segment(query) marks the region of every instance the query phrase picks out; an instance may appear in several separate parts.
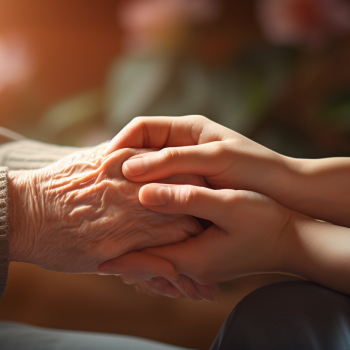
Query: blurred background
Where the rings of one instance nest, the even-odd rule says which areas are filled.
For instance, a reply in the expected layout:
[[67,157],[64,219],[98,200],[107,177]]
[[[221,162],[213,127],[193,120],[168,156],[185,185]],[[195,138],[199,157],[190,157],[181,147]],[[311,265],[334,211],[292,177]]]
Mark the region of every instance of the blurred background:
[[[281,153],[296,157],[350,156],[350,0],[58,0],[0,0],[0,125],[33,139],[63,145],[88,146],[110,139],[135,116],[158,115],[176,116],[192,114],[202,114],[255,140]],[[51,327],[137,335],[187,347],[207,349],[231,308],[245,295],[259,286],[290,277],[273,275],[244,277],[221,285],[222,297],[219,305],[137,295],[131,287],[123,285],[117,278],[96,276],[68,276],[42,270],[33,266],[15,263],[11,267],[8,292],[0,302],[0,318]]]

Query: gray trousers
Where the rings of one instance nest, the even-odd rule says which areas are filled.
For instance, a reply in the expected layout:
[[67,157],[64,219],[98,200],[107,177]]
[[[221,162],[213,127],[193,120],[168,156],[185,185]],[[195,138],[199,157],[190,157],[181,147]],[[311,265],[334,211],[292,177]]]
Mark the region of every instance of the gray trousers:
[[[276,283],[256,290],[243,299],[231,313],[213,344],[210,350],[297,350],[301,349],[314,350],[341,350],[350,349],[350,297],[309,282],[298,281]],[[52,330],[48,330],[11,323],[1,323],[0,328],[0,350],[7,350],[124,350],[183,350],[185,349],[133,337]]]
[[301,349],[314,350],[350,350],[350,297],[310,282],[302,281],[290,281],[272,284],[255,290],[241,301],[231,313],[213,344],[210,350],[297,350]]

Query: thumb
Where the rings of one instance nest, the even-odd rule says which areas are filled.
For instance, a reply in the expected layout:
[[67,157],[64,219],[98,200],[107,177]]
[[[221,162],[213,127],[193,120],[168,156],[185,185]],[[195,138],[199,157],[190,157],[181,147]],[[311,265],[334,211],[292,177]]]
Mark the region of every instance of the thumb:
[[232,207],[235,203],[236,191],[232,190],[214,190],[202,187],[188,185],[148,184],[141,188],[139,194],[139,199],[142,205],[151,210],[162,213],[175,214],[185,214],[208,220],[212,222],[219,227],[225,230],[229,228],[232,221]]
[[[172,280],[176,280],[179,276],[174,267],[170,262],[157,256],[141,252],[130,252],[117,258],[106,261],[98,266],[98,272],[108,274],[113,274],[132,275],[134,280],[139,282],[145,280],[147,280],[159,276]],[[135,281],[130,280],[130,284]]]

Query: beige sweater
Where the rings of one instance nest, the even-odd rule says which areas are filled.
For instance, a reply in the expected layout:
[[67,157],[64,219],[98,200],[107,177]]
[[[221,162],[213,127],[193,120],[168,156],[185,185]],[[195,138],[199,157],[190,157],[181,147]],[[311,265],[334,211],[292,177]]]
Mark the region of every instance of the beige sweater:
[[[9,202],[7,182],[7,172],[14,170],[26,170],[37,169],[46,166],[72,153],[78,149],[71,147],[63,147],[51,145],[29,140],[22,139],[21,141],[9,142],[0,145],[0,233],[0,297],[2,297],[5,291],[8,276],[9,260],[9,235],[12,233],[8,223],[8,212]],[[0,136],[1,138],[1,129]]]

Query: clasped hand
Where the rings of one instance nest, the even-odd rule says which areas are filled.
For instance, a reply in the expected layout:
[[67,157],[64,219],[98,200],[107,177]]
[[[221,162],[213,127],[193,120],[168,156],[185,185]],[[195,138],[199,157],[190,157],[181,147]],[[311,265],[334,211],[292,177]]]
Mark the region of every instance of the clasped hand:
[[195,300],[215,300],[218,293],[214,283],[243,275],[268,272],[279,272],[297,275],[343,293],[350,295],[350,284],[348,280],[350,261],[350,222],[349,209],[350,187],[348,183],[350,172],[350,158],[308,160],[288,158],[261,146],[248,139],[201,116],[191,116],[178,118],[137,118],[108,144],[77,152],[48,167],[39,170],[10,172],[8,177],[10,241],[10,260],[29,262],[56,271],[76,273],[102,273],[120,275],[126,283],[138,283],[149,292],[175,297],[182,295]]
[[[191,280],[203,285],[226,280],[242,275],[285,270],[285,258],[288,253],[288,231],[292,229],[290,224],[295,222],[291,218],[296,214],[262,193],[263,185],[273,181],[272,190],[277,193],[280,185],[274,180],[277,174],[283,173],[285,165],[283,157],[261,146],[230,130],[199,116],[191,116],[180,118],[138,118],[123,130],[110,144],[107,153],[122,147],[155,147],[163,150],[135,156],[124,163],[122,172],[129,180],[137,182],[149,182],[158,180],[177,174],[195,174],[204,176],[210,188],[186,185],[150,184],[143,186],[139,193],[139,199],[142,205],[154,212],[173,214],[185,214],[208,220],[213,224],[201,234],[176,244],[133,252],[100,265],[99,270],[108,273],[121,274],[125,283],[140,283],[145,289],[160,294],[176,297],[182,294],[198,301],[194,288],[190,293]],[[174,271],[179,273],[178,279],[174,281]]]

